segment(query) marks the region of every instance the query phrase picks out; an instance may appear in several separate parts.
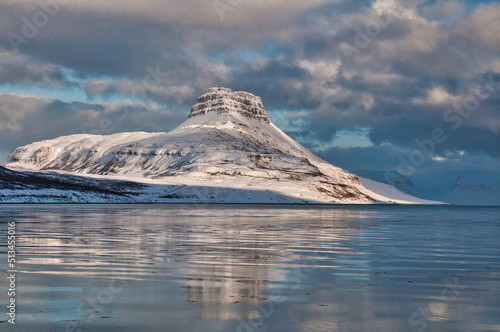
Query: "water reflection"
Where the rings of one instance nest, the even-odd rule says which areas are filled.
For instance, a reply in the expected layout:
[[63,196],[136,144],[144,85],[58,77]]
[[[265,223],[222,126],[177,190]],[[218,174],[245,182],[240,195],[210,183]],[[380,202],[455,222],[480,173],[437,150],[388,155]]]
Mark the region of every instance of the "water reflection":
[[[158,314],[150,323],[152,328],[163,326],[166,313],[175,313],[177,321],[184,317],[190,325],[210,321],[217,330],[233,330],[242,324],[253,329],[262,325],[271,330],[324,331],[367,329],[408,330],[418,326],[409,324],[411,315],[421,307],[428,311],[428,315],[416,316],[415,321],[430,324],[452,324],[460,319],[462,312],[456,302],[437,300],[445,286],[445,278],[474,276],[475,283],[499,295],[499,286],[492,283],[499,275],[500,244],[496,241],[500,232],[494,210],[479,211],[484,223],[479,228],[471,222],[477,219],[478,212],[431,209],[387,207],[346,207],[338,208],[210,206],[184,206],[77,205],[71,206],[36,206],[21,209],[17,206],[2,206],[2,215],[18,222],[20,271],[33,284],[25,284],[25,301],[33,304],[33,308],[43,303],[38,286],[51,283],[48,278],[54,278],[73,287],[61,288],[46,286],[43,291],[64,294],[56,297],[73,298],[75,302],[64,302],[69,311],[62,314],[62,309],[54,302],[58,322],[84,321],[85,326],[103,322],[89,319],[76,308],[87,305],[88,292],[99,288],[96,297],[103,293],[109,280],[126,280],[129,284],[121,298],[95,310],[101,319],[105,310],[118,317],[117,325],[135,326],[131,322],[135,308]],[[485,292],[460,281],[466,289],[461,289],[462,301],[469,296],[479,303],[498,308],[498,300],[491,296],[480,298]],[[472,268],[483,271],[482,275],[465,272]],[[46,316],[47,321],[55,320],[53,316]],[[6,229],[2,223],[2,237]]]

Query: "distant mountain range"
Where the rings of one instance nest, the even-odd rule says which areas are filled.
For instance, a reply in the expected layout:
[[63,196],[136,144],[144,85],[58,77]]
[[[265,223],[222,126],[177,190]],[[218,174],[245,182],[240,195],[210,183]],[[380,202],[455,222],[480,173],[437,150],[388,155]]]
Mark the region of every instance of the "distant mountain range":
[[[7,168],[0,169],[0,202],[58,201],[63,202],[170,202],[253,203],[436,203],[416,198],[400,192],[393,187],[374,181],[363,183],[354,175],[318,158],[296,142],[271,123],[259,97],[245,92],[237,92],[224,88],[212,88],[204,91],[192,108],[188,120],[169,133],[128,132],[104,136],[83,134],[67,136],[34,143],[18,148],[9,156]],[[404,182],[395,184],[402,188]]]
[[388,184],[393,186],[402,192],[414,196],[459,205],[500,206],[500,174],[492,172],[479,174],[472,172],[465,172],[462,175],[441,180],[440,182],[445,184],[438,187],[432,186],[432,179],[428,179],[422,180],[422,177],[413,180],[397,172],[393,171],[357,170],[352,172],[360,177]]
[[500,177],[498,173],[496,174],[466,174],[459,176],[451,187],[450,191],[437,196],[444,200],[455,204],[468,205],[491,205],[500,206]]

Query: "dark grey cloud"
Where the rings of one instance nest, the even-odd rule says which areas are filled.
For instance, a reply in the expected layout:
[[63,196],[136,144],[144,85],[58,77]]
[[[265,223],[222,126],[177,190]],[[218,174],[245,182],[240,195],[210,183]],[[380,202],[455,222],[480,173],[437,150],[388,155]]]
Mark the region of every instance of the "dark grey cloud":
[[357,147],[347,149],[345,148],[333,147],[323,151],[317,152],[318,156],[326,160],[329,160],[337,166],[347,170],[357,170],[361,169],[376,170],[384,170],[397,169],[399,161],[397,157],[406,151],[393,145],[387,145],[385,146]]
[[[162,57],[163,51],[177,49],[171,52],[173,62],[174,57],[182,59],[183,55],[180,49],[180,37],[173,26],[154,23],[132,18],[126,18],[114,15],[107,15],[92,13],[61,12],[51,19],[36,35],[25,44],[19,44],[19,52],[45,61],[67,67],[89,76],[100,75],[133,76],[143,76],[145,65],[158,62]],[[20,17],[25,17],[17,15],[15,19],[11,17],[12,25],[2,31],[2,35],[6,35],[12,31],[21,32],[24,24]],[[7,40],[2,40],[1,47],[5,49],[12,49],[11,43]]]
[[[311,80],[312,78],[307,70],[290,61],[270,59],[268,60],[257,60],[250,64],[246,64],[235,70],[230,80],[226,84],[237,90],[249,91],[261,97],[266,107],[273,109],[315,109],[319,104],[319,100],[315,99],[311,97],[311,91],[305,87],[297,89],[297,85]],[[293,94],[289,93],[293,91]]]
[[8,84],[24,86],[37,86],[46,87],[69,86],[74,84],[66,77],[58,65],[42,62],[34,58],[19,55],[12,52],[6,52],[0,52],[0,84]]
[[50,139],[66,135],[87,133],[92,134],[110,134],[125,131],[171,131],[187,117],[187,113],[169,111],[152,104],[140,103],[98,103],[64,102],[57,100],[45,98],[0,93],[0,140],[2,144],[0,148],[0,153],[6,154],[13,151],[16,147],[45,139]]

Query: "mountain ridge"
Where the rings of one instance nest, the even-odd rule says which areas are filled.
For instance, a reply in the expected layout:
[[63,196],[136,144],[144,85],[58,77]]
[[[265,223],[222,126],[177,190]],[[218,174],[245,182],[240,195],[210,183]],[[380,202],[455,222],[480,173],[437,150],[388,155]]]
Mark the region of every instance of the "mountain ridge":
[[143,132],[121,133],[104,136],[83,134],[66,136],[31,144],[18,148],[9,157],[7,166],[13,168],[46,171],[64,171],[90,176],[104,176],[126,178],[135,181],[166,185],[201,186],[238,189],[243,190],[271,191],[304,202],[347,203],[369,204],[377,202],[422,203],[423,200],[408,201],[385,197],[365,188],[356,176],[322,160],[297,143],[273,124],[269,120],[259,97],[246,92],[235,92],[226,88],[211,88],[204,91],[196,101],[186,121],[169,133],[147,133]]

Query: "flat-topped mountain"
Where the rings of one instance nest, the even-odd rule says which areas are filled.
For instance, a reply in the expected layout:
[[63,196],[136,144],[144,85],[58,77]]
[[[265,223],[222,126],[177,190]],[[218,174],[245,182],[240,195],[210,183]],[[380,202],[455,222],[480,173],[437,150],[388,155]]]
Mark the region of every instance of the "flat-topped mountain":
[[201,96],[197,98],[195,105],[191,108],[191,112],[188,117],[189,118],[211,112],[215,112],[219,114],[232,112],[241,114],[249,118],[259,120],[266,123],[270,123],[269,119],[262,103],[261,98],[246,92],[234,92],[230,89],[226,88],[211,88],[204,90]]
[[187,120],[171,132],[161,133],[132,132],[102,136],[85,134],[66,136],[30,144],[16,149],[9,157],[7,168],[47,171],[63,171],[80,175],[137,181],[155,186],[171,186],[166,191],[175,190],[175,194],[161,194],[151,188],[147,196],[141,195],[141,201],[238,202],[328,202],[335,203],[426,202],[406,196],[401,200],[390,198],[372,191],[363,186],[357,177],[318,158],[288,136],[270,122],[260,98],[246,92],[235,92],[226,88],[212,88],[204,91],[192,108]]

